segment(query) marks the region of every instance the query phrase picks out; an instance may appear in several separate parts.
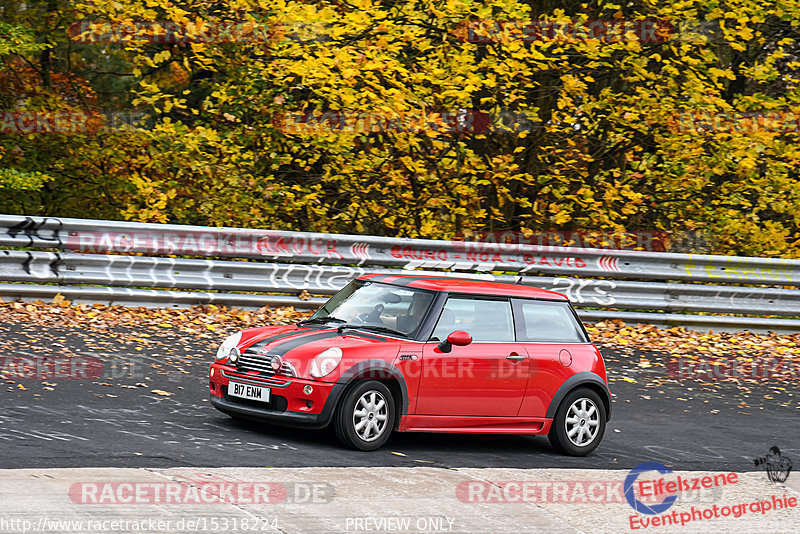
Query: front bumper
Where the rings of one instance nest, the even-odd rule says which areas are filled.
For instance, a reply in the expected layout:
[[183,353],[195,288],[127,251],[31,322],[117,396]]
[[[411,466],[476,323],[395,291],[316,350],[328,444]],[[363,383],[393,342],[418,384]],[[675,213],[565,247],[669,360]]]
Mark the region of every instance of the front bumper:
[[[278,376],[268,379],[264,379],[239,373],[234,368],[224,365],[213,363],[210,368],[209,389],[211,404],[218,410],[229,415],[287,426],[310,428],[323,428],[330,423],[339,397],[344,389],[344,385],[289,377]],[[271,388],[270,402],[266,403],[237,398],[228,395],[228,385],[231,380]],[[312,394],[306,394],[303,390],[305,385],[310,385],[314,388]]]

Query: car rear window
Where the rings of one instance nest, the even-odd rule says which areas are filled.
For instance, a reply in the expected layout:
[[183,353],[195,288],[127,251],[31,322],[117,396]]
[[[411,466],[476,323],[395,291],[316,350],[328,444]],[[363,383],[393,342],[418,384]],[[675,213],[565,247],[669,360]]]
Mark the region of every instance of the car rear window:
[[528,300],[515,300],[515,306],[521,319],[518,331],[520,341],[537,342],[563,342],[568,343],[587,342],[583,331],[567,302],[555,302]]

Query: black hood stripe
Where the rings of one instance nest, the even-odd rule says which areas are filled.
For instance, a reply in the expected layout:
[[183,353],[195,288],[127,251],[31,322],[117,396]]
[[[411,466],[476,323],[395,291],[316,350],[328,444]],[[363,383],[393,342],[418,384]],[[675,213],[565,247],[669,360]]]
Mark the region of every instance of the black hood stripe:
[[272,348],[268,352],[268,356],[282,356],[291,350],[298,347],[311,342],[339,336],[338,332],[335,329],[330,331],[298,336],[297,338],[283,342]]
[[[295,337],[280,343],[269,349],[267,354],[270,356],[283,356],[290,351],[308,343],[340,336],[338,330],[328,330],[323,332],[313,333],[310,331],[297,332],[293,333]],[[354,333],[355,336],[377,341],[386,341],[387,338],[363,333],[359,331]],[[281,338],[290,336],[284,335]],[[272,340],[277,342],[277,339]],[[277,338],[280,336],[273,336]]]
[[295,336],[301,334],[312,331],[312,329],[298,329],[293,331],[267,337],[255,343],[246,349],[246,351],[256,352],[268,344],[283,338]]
[[[279,355],[283,355],[288,351],[307,343],[323,339],[339,336],[338,329],[330,330],[319,332],[319,328],[314,328],[304,327],[296,330],[267,337],[253,344],[244,350],[248,353],[256,353],[268,345],[276,341],[286,338],[295,338],[279,344],[268,351],[270,356]],[[354,333],[356,336],[376,341],[386,341],[387,337],[381,337],[380,334],[373,335],[359,331]],[[350,327],[346,330],[353,330]]]

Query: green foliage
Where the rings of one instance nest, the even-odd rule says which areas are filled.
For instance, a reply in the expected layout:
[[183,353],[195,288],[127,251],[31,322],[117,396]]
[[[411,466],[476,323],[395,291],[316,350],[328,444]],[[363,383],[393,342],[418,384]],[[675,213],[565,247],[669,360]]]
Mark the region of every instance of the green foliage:
[[[70,8],[42,1],[38,10],[6,8],[0,35],[17,35],[2,57],[0,100],[6,109],[67,110],[94,115],[110,111],[144,113],[153,118],[149,127],[46,134],[0,133],[0,165],[54,177],[34,195],[0,204],[0,210],[141,220],[438,238],[477,230],[704,230],[717,237],[716,252],[800,257],[800,184],[798,180],[799,54],[800,5],[787,1],[747,0],[614,3],[475,1],[340,2],[279,0],[202,2],[119,1],[74,2]],[[476,118],[466,111],[497,117],[532,118],[520,127],[454,131],[444,126],[423,128],[413,118],[445,112]],[[598,40],[574,32],[592,21],[670,21],[656,40],[637,30]],[[71,23],[106,20],[121,41],[82,42],[68,36]],[[173,21],[181,31],[176,40],[136,38],[118,28],[146,22]],[[360,131],[336,128],[330,117],[354,117],[361,112],[395,119],[394,127]],[[567,31],[555,38],[527,39],[515,21],[536,21],[548,28],[558,25]],[[86,38],[108,31],[82,24]]]
[[13,25],[0,21],[0,58],[12,54],[17,54],[24,55],[40,51],[46,49],[49,45],[35,42],[35,36],[33,32],[26,28]]
[[52,180],[52,177],[43,174],[38,172],[26,172],[8,168],[0,168],[0,190],[35,190],[39,189],[48,181]]

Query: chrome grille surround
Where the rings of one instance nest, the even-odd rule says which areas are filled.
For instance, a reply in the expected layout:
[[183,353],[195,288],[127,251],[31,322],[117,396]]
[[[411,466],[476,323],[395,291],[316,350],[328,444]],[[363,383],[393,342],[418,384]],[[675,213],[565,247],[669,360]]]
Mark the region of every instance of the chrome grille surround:
[[[269,377],[275,376],[276,374],[272,367],[272,364],[274,356],[267,354],[260,353],[249,348],[240,354],[239,358],[236,364],[237,371],[242,372],[254,371]],[[296,377],[297,373],[294,367],[289,363],[283,360],[280,370],[277,374],[290,377]]]

